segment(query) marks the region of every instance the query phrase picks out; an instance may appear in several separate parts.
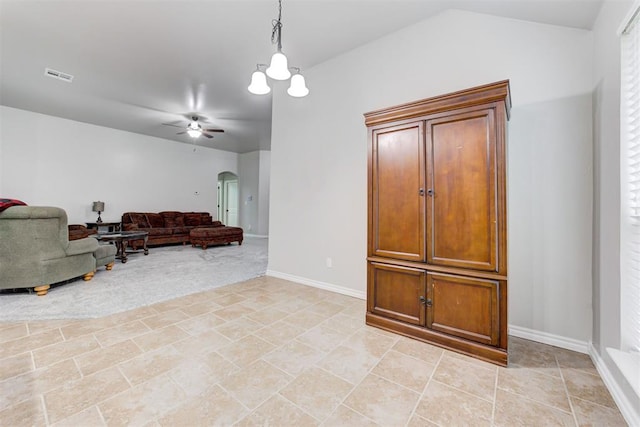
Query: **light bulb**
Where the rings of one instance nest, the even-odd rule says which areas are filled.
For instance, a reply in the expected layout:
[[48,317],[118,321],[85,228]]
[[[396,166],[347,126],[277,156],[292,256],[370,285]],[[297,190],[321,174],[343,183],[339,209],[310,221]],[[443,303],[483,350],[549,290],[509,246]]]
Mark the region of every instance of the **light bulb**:
[[303,97],[309,94],[309,90],[306,86],[304,77],[300,74],[295,74],[291,79],[291,84],[287,91],[288,94],[293,97]]
[[269,93],[271,89],[267,84],[266,77],[264,73],[258,70],[253,73],[252,76],[251,83],[248,87],[249,92],[257,95],[261,95]]
[[201,130],[199,129],[195,129],[189,128],[187,131],[188,135],[193,138],[196,138],[200,136],[201,134]]
[[272,55],[270,66],[267,68],[266,73],[270,78],[277,80],[284,80],[288,79],[292,75],[288,69],[288,62],[286,57],[280,50]]

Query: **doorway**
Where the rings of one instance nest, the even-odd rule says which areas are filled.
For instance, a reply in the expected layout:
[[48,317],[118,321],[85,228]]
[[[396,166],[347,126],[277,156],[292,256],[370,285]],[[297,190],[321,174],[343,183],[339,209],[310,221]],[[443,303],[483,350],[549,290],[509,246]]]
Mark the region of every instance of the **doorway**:
[[238,180],[237,175],[231,172],[223,172],[218,175],[218,193],[217,197],[218,207],[218,219],[228,226],[238,226],[239,216],[239,203]]

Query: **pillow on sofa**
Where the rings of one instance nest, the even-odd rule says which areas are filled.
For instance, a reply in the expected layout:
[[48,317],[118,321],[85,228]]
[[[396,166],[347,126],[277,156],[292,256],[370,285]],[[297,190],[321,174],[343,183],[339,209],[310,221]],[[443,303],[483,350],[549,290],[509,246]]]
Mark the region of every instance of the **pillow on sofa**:
[[172,228],[183,227],[184,225],[184,220],[182,216],[177,216],[175,217],[165,217],[165,227],[168,228]]
[[133,224],[138,224],[136,225],[140,228],[150,228],[150,227],[145,214],[144,213],[140,213],[132,212],[131,214],[130,212],[130,217]]
[[146,216],[148,222],[151,228],[160,228],[165,227],[165,222],[163,218],[160,214],[156,213],[147,213]]
[[199,213],[185,213],[184,216],[184,224],[187,226],[197,226],[201,225],[201,217]]
[[1,212],[8,208],[12,206],[26,206],[26,203],[23,202],[19,200],[15,199],[0,198],[0,212]]

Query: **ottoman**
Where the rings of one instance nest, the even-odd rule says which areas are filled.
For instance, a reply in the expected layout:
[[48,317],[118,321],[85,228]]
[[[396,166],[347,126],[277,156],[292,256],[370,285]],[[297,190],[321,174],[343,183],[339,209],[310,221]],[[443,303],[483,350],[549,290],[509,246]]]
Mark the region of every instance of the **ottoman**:
[[193,247],[197,245],[202,246],[202,250],[207,249],[207,246],[219,244],[229,244],[232,242],[237,242],[241,246],[243,239],[243,229],[239,227],[217,226],[215,227],[197,227],[191,230],[190,231],[190,240]]

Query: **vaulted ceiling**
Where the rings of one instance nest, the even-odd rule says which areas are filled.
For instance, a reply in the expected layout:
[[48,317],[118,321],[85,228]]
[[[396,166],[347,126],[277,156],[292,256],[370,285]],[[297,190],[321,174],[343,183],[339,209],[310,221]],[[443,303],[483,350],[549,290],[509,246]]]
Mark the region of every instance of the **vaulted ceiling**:
[[[272,19],[277,17],[278,0],[202,0],[198,1],[180,0],[0,0],[0,104],[17,108],[112,128],[240,153],[270,148],[271,95],[255,96],[246,90],[257,62],[267,63],[274,49],[271,43]],[[283,50],[289,58],[291,65],[306,69],[373,40],[451,8],[555,25],[591,30],[603,0],[425,0],[419,1],[385,0],[283,0]],[[195,141],[186,135],[175,135],[181,130],[161,123],[185,123],[192,114],[200,115],[208,127],[222,127],[226,132],[211,139],[199,138]],[[72,84],[45,76],[45,67],[75,76]],[[313,93],[313,81],[307,81],[309,88]]]

